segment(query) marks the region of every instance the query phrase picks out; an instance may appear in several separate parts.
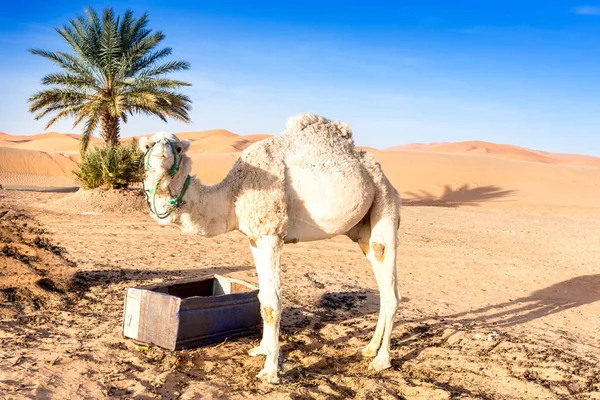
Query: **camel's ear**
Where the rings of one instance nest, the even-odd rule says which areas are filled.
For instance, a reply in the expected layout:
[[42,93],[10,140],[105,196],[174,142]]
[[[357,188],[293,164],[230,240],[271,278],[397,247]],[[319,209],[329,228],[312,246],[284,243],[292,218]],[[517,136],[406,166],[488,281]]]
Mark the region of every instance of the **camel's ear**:
[[139,141],[139,146],[142,151],[145,152],[147,151],[150,145],[150,141],[149,138],[145,137],[142,137]]
[[190,141],[186,139],[184,139],[180,141],[177,147],[177,151],[179,154],[183,154],[187,152],[189,149],[190,145]]

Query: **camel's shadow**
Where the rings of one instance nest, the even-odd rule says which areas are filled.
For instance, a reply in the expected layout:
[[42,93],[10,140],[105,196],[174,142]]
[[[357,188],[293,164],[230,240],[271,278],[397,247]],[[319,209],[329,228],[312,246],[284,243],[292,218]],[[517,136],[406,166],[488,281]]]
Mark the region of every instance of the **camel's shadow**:
[[[567,310],[600,301],[600,274],[578,276],[536,291],[528,295],[507,302],[499,303],[457,313],[444,315],[428,316],[416,319],[407,319],[396,323],[423,323],[433,319],[438,320],[441,324],[449,326],[456,323],[463,325],[481,325],[487,327],[512,327]],[[369,301],[361,305],[361,299],[368,298],[377,299],[377,292],[365,291],[356,292],[326,293],[321,297],[320,304],[328,305],[332,298],[354,296],[353,304],[358,304],[349,315],[348,308],[336,307],[327,307],[319,312],[314,313],[315,317],[327,322],[337,322],[347,319],[348,317],[367,316],[378,313],[379,309],[376,301]],[[409,299],[403,298],[401,302],[407,302]]]
[[[574,308],[600,301],[600,274],[575,277],[508,302],[494,304],[454,314],[430,316],[414,319],[397,320],[396,326],[404,332],[393,340],[394,346],[413,347],[419,348],[392,363],[397,369],[406,360],[414,358],[431,343],[436,343],[434,339],[447,328],[462,327],[459,329],[514,327],[550,315]],[[362,301],[365,294],[370,298],[376,299],[377,294],[373,292],[356,291],[358,292],[326,293],[321,297],[319,311],[313,313],[313,319],[305,327],[314,330],[310,335],[319,335],[318,345],[300,346],[309,353],[316,347],[341,347],[352,338],[358,338],[366,344],[373,332],[379,308],[376,301]],[[331,373],[330,360],[326,358],[308,367],[299,368],[291,374],[298,376],[316,371],[326,375]],[[317,331],[327,324],[343,325],[350,328],[346,335],[331,339],[321,336]],[[351,370],[356,363],[365,363],[357,351],[353,354],[339,357],[335,361],[337,370],[344,369]],[[332,298],[352,296],[357,306],[350,312],[342,307],[320,307],[327,306]],[[282,347],[284,351],[298,346],[293,343]],[[300,331],[299,326],[291,326],[291,331]],[[431,336],[432,340],[425,340]]]
[[587,304],[593,303],[600,300],[600,274],[586,275],[573,278],[536,291],[527,296],[521,297],[507,302],[490,305],[476,309],[436,317],[449,323],[454,322],[477,324],[498,327],[509,327],[526,323],[533,320]]

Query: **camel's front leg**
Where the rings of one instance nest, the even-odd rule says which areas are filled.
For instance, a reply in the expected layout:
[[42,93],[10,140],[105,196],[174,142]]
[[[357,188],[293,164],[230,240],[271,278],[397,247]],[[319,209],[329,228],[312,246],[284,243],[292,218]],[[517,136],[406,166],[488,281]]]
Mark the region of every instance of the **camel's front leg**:
[[259,283],[259,298],[261,305],[261,313],[263,321],[263,337],[259,347],[251,350],[250,355],[262,354],[266,355],[264,367],[257,376],[267,383],[279,383],[277,374],[279,354],[279,332],[281,312],[280,264],[283,241],[277,236],[264,236],[251,241],[251,249],[256,265]]

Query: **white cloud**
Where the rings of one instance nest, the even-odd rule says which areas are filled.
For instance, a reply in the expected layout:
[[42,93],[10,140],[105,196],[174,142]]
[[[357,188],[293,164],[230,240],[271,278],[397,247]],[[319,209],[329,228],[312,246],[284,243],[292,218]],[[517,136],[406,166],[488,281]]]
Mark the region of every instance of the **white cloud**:
[[600,16],[600,7],[596,6],[581,6],[574,8],[572,11],[577,14],[581,15],[585,15]]

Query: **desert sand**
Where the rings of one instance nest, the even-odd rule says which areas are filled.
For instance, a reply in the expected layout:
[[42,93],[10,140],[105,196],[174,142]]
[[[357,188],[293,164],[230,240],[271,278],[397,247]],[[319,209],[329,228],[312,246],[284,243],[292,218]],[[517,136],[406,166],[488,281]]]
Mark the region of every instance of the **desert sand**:
[[552,153],[520,147],[512,145],[500,144],[478,141],[465,141],[467,142],[443,143],[432,143],[428,144],[414,143],[406,145],[387,148],[386,150],[395,151],[422,151],[442,153],[478,154],[502,158],[557,164],[592,166],[600,167],[600,158],[590,156],[575,154]]
[[[515,146],[480,142],[462,142],[421,145],[414,144],[381,150],[370,148],[361,148],[374,153],[383,166],[388,177],[407,202],[414,204],[485,203],[490,205],[495,203],[593,207],[598,205],[600,197],[600,158],[582,155],[556,154],[527,149]],[[78,158],[78,135],[52,133],[29,136],[13,136],[0,133],[0,183],[7,187],[39,186],[43,187],[78,186],[71,173]],[[194,161],[192,172],[200,177],[204,183],[213,184],[222,179],[244,149],[253,143],[271,135],[257,135],[239,136],[225,129],[196,132],[183,132],[177,135],[192,142],[190,154]],[[94,138],[93,144],[98,144],[100,139]]]
[[[398,275],[402,297],[392,341],[392,368],[377,374],[367,370],[368,361],[355,353],[370,340],[376,321],[379,300],[376,282],[358,246],[345,238],[286,246],[283,260],[282,385],[268,386],[254,379],[264,360],[245,355],[261,338],[257,335],[186,351],[170,352],[152,345],[147,349],[121,336],[124,288],[175,279],[217,273],[257,282],[247,240],[237,232],[210,239],[184,235],[175,227],[160,228],[145,212],[143,202],[130,191],[114,195],[0,190],[0,397],[10,399],[36,398],[69,399],[108,398],[120,399],[279,398],[494,399],[600,399],[600,169],[594,157],[545,153],[506,145],[475,142],[460,144],[425,145],[373,151],[404,199],[400,232]],[[76,136],[38,135],[34,139],[0,134],[0,182],[5,188],[33,186],[76,186],[69,172],[78,156],[71,146]],[[206,184],[219,181],[244,148],[267,135],[241,136],[222,130],[181,134],[190,139],[195,172]]]

